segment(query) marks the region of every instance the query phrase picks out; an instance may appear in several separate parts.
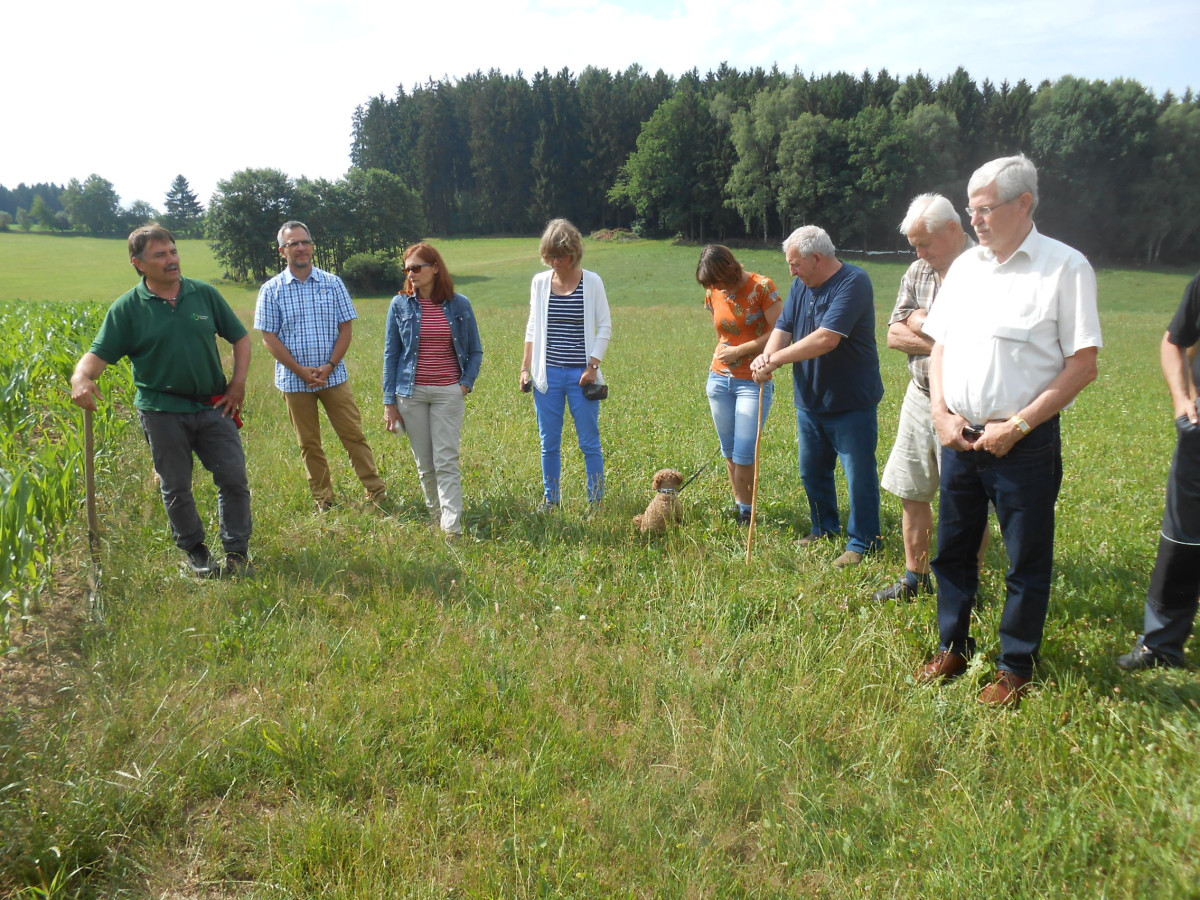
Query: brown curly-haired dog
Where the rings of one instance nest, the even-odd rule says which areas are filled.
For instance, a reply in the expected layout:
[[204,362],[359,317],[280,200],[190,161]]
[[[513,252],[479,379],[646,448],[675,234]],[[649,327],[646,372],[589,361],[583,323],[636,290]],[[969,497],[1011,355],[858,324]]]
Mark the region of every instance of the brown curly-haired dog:
[[633,523],[643,531],[665,531],[669,523],[682,522],[682,507],[678,497],[678,492],[684,480],[683,474],[674,469],[664,469],[658,471],[654,476],[652,484],[656,494],[647,507],[644,513],[633,518]]

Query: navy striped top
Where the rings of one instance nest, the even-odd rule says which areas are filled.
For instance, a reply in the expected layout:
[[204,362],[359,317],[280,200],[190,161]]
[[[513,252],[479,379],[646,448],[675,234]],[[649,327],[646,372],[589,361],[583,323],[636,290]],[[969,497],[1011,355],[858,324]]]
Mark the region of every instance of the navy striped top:
[[583,282],[582,277],[570,295],[559,295],[551,288],[547,318],[547,365],[566,367],[585,367],[588,363],[584,334],[584,301]]

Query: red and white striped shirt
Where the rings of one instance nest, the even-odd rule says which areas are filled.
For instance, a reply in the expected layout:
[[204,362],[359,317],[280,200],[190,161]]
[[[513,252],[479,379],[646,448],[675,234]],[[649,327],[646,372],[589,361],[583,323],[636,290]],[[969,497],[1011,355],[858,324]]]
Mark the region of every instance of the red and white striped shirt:
[[421,310],[421,320],[416,377],[416,385],[448,386],[460,383],[461,372],[450,329],[443,305],[425,298],[418,298]]

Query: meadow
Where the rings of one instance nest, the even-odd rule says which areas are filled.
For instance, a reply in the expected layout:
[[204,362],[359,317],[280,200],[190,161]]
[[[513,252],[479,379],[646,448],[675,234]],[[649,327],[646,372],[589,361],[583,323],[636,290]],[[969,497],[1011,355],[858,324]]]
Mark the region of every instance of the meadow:
[[[530,277],[539,270],[535,238],[436,241],[479,318],[486,356],[462,436],[466,540],[449,544],[426,525],[408,445],[382,430],[379,385],[385,297],[356,297],[359,318],[347,364],[396,511],[388,518],[358,506],[360,488],[339,446],[326,438],[340,505],[325,516],[314,513],[269,356],[256,341],[244,433],[254,494],[256,579],[196,584],[182,578],[138,429],[117,432],[101,450],[105,620],[11,651],[33,659],[73,656],[48,707],[0,707],[0,895],[32,897],[277,898],[651,898],[1200,897],[1200,687],[1194,670],[1123,675],[1114,664],[1137,634],[1159,528],[1174,431],[1156,347],[1191,273],[1100,270],[1104,346],[1098,379],[1064,417],[1065,478],[1059,506],[1054,590],[1036,689],[1018,712],[981,709],[974,699],[992,673],[1007,562],[999,539],[990,546],[975,630],[981,652],[958,684],[917,688],[911,675],[937,644],[934,603],[874,604],[869,596],[903,571],[899,500],[884,494],[885,548],[851,571],[830,567],[841,546],[795,547],[810,525],[797,467],[790,379],[783,379],[763,440],[759,525],[749,567],[744,533],[726,515],[731,500],[703,392],[714,336],[693,277],[699,248],[659,242],[588,243],[584,264],[605,279],[615,330],[604,368],[612,389],[602,413],[609,490],[601,511],[587,516],[580,456],[567,426],[562,512],[544,517],[533,401],[517,389]],[[107,303],[135,282],[120,241],[0,234],[0,311],[34,301]],[[711,464],[682,495],[688,518],[677,532],[645,538],[629,522],[648,502],[651,473],[668,464],[689,474]],[[257,290],[225,283],[204,242],[180,242],[184,274],[214,281],[249,325]],[[902,354],[880,349],[887,394],[880,408],[880,467],[890,449],[907,374]],[[865,262],[874,283],[880,346],[904,262]],[[81,583],[88,564],[81,497],[58,578]],[[791,284],[781,251],[737,251],[747,268]],[[215,493],[199,471],[197,497],[215,535]],[[63,589],[46,603],[79,603],[79,592]]]

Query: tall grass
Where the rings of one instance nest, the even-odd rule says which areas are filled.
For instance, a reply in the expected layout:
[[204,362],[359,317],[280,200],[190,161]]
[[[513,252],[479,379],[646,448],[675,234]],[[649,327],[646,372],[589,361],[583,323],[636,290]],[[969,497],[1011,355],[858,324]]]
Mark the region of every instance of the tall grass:
[[[614,390],[601,415],[611,488],[602,511],[587,516],[580,454],[566,450],[562,513],[539,517],[540,471],[532,402],[516,390],[529,277],[536,270],[536,240],[438,242],[481,318],[486,358],[463,431],[467,540],[449,545],[424,525],[411,453],[379,426],[378,372],[385,298],[362,298],[349,367],[397,513],[386,519],[346,504],[325,517],[311,514],[299,456],[264,352],[254,362],[245,435],[254,494],[256,581],[196,584],[180,579],[145,449],[132,431],[107,441],[112,460],[103,480],[108,625],[90,635],[74,688],[47,720],[10,710],[0,722],[0,890],[54,884],[59,897],[927,897],[931,896],[1184,897],[1200,895],[1199,687],[1193,671],[1123,676],[1111,661],[1133,641],[1153,555],[1173,432],[1155,350],[1187,276],[1118,270],[1099,273],[1106,342],[1099,377],[1065,418],[1066,474],[1060,507],[1054,591],[1037,689],[1018,713],[981,710],[974,701],[996,653],[1005,559],[999,540],[990,549],[975,630],[983,652],[962,682],[940,689],[916,688],[910,676],[937,640],[933,603],[873,605],[868,596],[902,570],[899,501],[885,497],[886,547],[854,571],[833,570],[836,545],[802,553],[793,542],[809,530],[785,378],[764,439],[760,533],[747,568],[743,532],[722,515],[730,493],[717,464],[685,490],[686,524],[664,537],[641,537],[628,521],[648,502],[650,474],[667,463],[692,473],[717,454],[702,387],[713,338],[691,275],[698,250],[657,243],[588,247],[585,263],[603,276],[614,308],[614,339],[604,368]],[[885,350],[880,462],[890,445],[906,375],[903,357]],[[881,335],[903,265],[871,265]],[[750,267],[788,282],[780,253],[739,253]],[[328,447],[342,497],[359,491],[337,442]],[[212,518],[214,492],[198,472],[201,510]],[[253,292],[229,293],[247,318]]]

